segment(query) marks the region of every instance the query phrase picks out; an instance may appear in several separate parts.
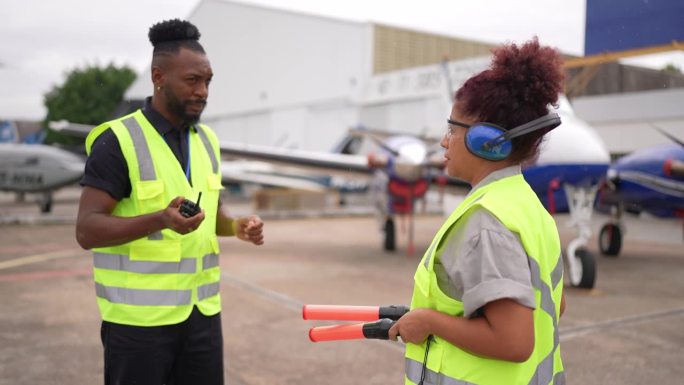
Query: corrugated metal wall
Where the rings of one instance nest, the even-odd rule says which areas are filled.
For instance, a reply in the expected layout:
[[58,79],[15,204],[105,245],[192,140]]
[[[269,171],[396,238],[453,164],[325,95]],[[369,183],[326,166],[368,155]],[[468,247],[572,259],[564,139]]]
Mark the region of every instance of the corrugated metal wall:
[[[684,87],[684,77],[681,73],[623,65],[619,63],[606,63],[601,65],[596,74],[584,89],[573,95],[575,97],[593,95],[609,94],[650,90],[660,90],[670,88],[675,88]],[[569,79],[576,75],[580,71],[577,69],[573,69],[569,71]]]
[[489,55],[494,45],[405,29],[379,24],[373,24],[373,73],[376,74],[390,71],[427,65],[441,62],[445,56],[450,60],[456,60]]

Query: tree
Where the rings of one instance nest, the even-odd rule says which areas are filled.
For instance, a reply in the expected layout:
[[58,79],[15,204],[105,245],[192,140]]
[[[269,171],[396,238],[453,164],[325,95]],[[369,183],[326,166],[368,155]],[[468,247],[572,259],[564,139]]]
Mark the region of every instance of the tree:
[[662,71],[673,74],[682,74],[682,70],[676,65],[672,63],[667,63],[662,69]]
[[[136,78],[135,72],[127,66],[117,67],[111,63],[105,67],[89,66],[84,69],[77,68],[67,73],[65,82],[59,86],[54,86],[44,97],[44,104],[48,110],[45,122],[63,120],[78,123],[96,125],[107,120],[122,100],[124,93]],[[67,144],[74,144],[82,141],[60,135],[54,131],[48,130],[46,142],[51,143],[57,142]]]

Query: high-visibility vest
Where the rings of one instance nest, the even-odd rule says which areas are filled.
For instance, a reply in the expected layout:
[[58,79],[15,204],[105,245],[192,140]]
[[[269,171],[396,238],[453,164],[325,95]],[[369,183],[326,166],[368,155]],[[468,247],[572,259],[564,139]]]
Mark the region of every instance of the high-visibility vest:
[[204,315],[214,315],[221,310],[219,291],[220,272],[219,267],[219,248],[215,226],[221,181],[218,140],[210,127],[197,125],[196,130],[188,129],[188,154],[192,185],[188,182],[185,171],[163,138],[139,110],[131,114],[105,123],[95,128],[86,138],[86,150],[89,155],[94,140],[109,127],[116,136],[127,164],[132,189],[130,196],[117,203],[111,215],[122,217],[132,217],[164,210],[175,197],[182,196],[195,202],[202,191],[200,206],[205,212],[205,218],[196,231],[183,235],[167,228],[139,239],[116,246],[94,248],[94,277],[98,305],[103,319],[110,322],[140,326],[154,326],[175,324],[184,321],[190,314],[195,304]]
[[[433,267],[436,254],[446,233],[468,209],[478,206],[489,211],[509,229],[520,237],[528,257],[537,308],[533,311],[535,340],[534,350],[528,360],[522,363],[517,363],[474,355],[435,335],[421,344],[406,343],[406,361],[405,384],[418,384],[423,377],[423,384],[476,385],[533,385],[563,384],[565,379],[559,347],[558,322],[561,302],[563,269],[559,238],[554,220],[543,207],[536,196],[522,176],[518,174],[495,181],[472,192],[452,213],[439,230],[422,259],[414,276],[414,287],[411,308],[429,308],[454,316],[464,316],[463,303],[446,295],[439,287]],[[426,356],[429,339],[429,349]]]

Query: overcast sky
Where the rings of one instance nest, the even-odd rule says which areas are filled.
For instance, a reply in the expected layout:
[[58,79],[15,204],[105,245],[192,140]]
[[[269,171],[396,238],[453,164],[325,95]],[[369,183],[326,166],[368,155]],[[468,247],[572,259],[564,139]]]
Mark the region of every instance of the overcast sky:
[[[125,64],[140,73],[149,63],[152,48],[147,39],[147,32],[152,23],[171,18],[187,18],[200,0],[2,0],[2,22],[0,28],[0,119],[42,119],[46,112],[43,103],[43,95],[53,87],[64,82],[66,72],[89,65]],[[556,46],[565,53],[579,55],[583,54],[585,6],[582,0],[285,0],[241,0],[240,2],[358,21],[374,21],[402,27],[495,43],[527,40],[536,34],[542,43]],[[649,61],[654,67],[673,60],[656,58]],[[681,52],[676,60],[684,61]]]

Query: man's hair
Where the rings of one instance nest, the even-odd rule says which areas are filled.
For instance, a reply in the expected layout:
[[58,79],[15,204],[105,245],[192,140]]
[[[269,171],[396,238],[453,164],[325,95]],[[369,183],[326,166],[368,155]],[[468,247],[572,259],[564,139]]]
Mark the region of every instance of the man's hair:
[[153,46],[153,64],[164,57],[177,54],[181,47],[205,54],[205,52],[199,41],[201,35],[197,27],[188,21],[177,19],[173,19],[160,22],[152,26],[149,30],[148,36],[150,41]]

